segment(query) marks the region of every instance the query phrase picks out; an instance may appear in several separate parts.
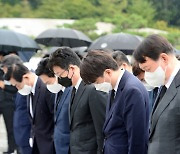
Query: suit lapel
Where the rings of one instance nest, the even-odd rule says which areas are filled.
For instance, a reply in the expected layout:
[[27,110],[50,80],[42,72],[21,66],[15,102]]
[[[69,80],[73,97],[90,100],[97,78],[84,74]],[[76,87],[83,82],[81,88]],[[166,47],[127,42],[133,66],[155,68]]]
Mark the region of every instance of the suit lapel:
[[66,88],[62,95],[61,99],[58,101],[60,101],[58,106],[57,109],[56,114],[55,123],[56,123],[59,115],[62,109],[64,103],[67,97],[70,92],[70,88]]
[[81,97],[82,96],[86,86],[84,82],[82,80],[77,91],[75,95],[73,103],[71,108],[70,117],[70,124],[71,124],[73,117],[75,111],[79,103],[79,101]]
[[[156,109],[152,115],[151,120],[151,126],[150,137],[151,137],[154,131],[156,125],[160,116],[163,112],[168,106],[176,95],[177,93],[177,89],[176,89],[180,84],[180,70],[177,75],[175,77],[169,88],[167,90],[162,99],[159,103],[159,104]],[[156,100],[157,102],[157,99]]]
[[117,103],[115,103],[118,101],[119,97],[121,97],[122,90],[124,87],[126,81],[128,77],[128,73],[125,71],[119,83],[118,87],[114,101],[115,101],[114,105],[113,105],[110,110],[110,98],[109,96],[108,104],[106,112],[107,114],[106,115],[106,119],[104,125],[104,129],[105,129],[112,116],[113,113],[116,107]]

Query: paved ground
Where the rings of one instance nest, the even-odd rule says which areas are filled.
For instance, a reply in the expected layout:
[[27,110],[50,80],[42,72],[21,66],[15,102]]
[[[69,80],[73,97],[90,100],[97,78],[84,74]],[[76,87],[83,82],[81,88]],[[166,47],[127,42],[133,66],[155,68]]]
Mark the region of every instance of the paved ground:
[[0,116],[0,154],[2,154],[2,152],[7,150],[7,143],[6,132],[4,123],[3,118],[4,117]]

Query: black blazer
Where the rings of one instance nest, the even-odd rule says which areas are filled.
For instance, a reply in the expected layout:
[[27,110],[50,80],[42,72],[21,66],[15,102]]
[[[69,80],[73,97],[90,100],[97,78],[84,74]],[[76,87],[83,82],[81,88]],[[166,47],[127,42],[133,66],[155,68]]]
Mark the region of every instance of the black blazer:
[[[54,128],[54,103],[55,95],[51,93],[47,90],[46,85],[42,82],[40,78],[38,78],[35,89],[35,94],[33,97],[33,119],[31,116],[32,128],[32,135],[33,137],[36,141],[40,154],[53,154],[54,152],[53,136]],[[36,150],[33,146],[33,153],[37,153]],[[30,98],[28,96],[28,107]]]
[[101,153],[103,145],[103,137],[102,130],[105,118],[105,111],[108,94],[104,93],[105,92],[96,91],[94,86],[92,85],[87,85],[82,81],[77,91],[71,108],[70,117],[70,153],[73,154],[97,154]]

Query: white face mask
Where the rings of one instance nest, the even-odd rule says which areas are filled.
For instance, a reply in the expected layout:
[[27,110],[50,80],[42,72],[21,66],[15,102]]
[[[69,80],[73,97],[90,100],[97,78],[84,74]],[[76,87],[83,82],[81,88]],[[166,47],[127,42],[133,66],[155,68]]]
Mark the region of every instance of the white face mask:
[[105,82],[98,84],[94,84],[95,87],[97,91],[102,91],[108,93],[109,93],[110,90],[112,90],[112,86],[111,83]]
[[22,95],[29,95],[31,93],[32,87],[27,85],[23,85],[25,86],[21,89],[17,91]]
[[63,86],[57,83],[53,83],[55,84],[47,84],[47,89],[52,93],[58,93],[61,89],[62,91]]
[[159,87],[165,84],[165,72],[162,68],[161,66],[157,66],[159,67],[153,72],[145,72],[145,76],[144,77],[146,82],[151,86],[155,87]]
[[156,87],[154,87],[150,85],[146,82],[142,82],[147,91],[151,91]]

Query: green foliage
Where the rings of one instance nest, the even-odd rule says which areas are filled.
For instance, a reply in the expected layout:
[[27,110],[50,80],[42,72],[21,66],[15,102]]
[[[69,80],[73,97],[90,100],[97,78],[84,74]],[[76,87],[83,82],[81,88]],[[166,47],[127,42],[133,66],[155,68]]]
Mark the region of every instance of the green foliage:
[[96,29],[96,26],[95,25],[98,20],[93,18],[83,18],[85,19],[75,21],[73,24],[64,24],[63,27],[72,28],[79,30],[84,32],[94,30]]
[[62,27],[71,28],[81,31],[91,38],[92,40],[96,39],[99,35],[92,31],[95,30],[96,30],[96,26],[95,25],[98,20],[93,18],[86,18],[84,19],[75,21],[73,24],[64,24],[63,26],[59,26],[57,27]]
[[132,0],[130,4],[129,6],[128,4],[127,11],[130,14],[135,14],[140,15],[149,22],[153,22],[152,21],[155,15],[155,9],[153,8],[151,3],[146,0],[134,0],[134,1]]
[[156,19],[159,20],[163,20],[167,22],[168,24],[175,25],[179,26],[180,24],[180,10],[179,12],[180,4],[180,0],[148,0],[152,2],[154,7],[155,7],[157,12],[156,15]]

